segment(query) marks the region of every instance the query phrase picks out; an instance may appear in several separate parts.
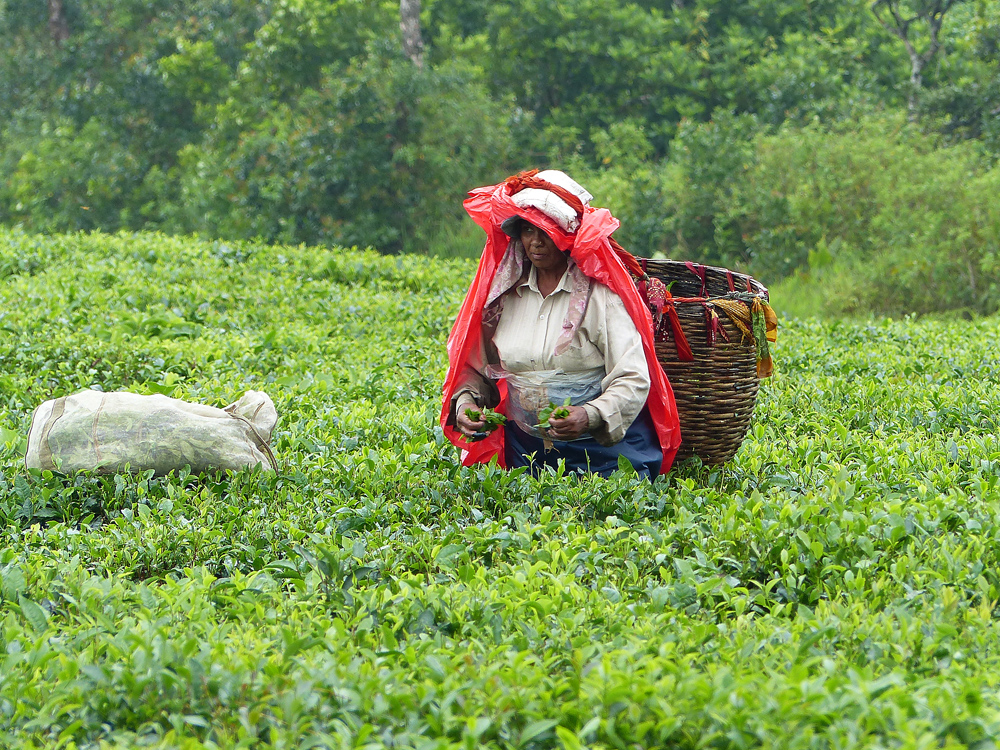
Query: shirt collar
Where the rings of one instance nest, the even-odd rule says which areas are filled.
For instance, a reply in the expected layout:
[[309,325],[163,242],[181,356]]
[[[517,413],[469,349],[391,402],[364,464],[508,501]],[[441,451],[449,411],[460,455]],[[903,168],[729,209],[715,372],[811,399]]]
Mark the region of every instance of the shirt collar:
[[[515,289],[519,297],[523,297],[524,290],[527,288],[536,293],[540,294],[537,283],[537,269],[532,265],[526,281],[521,281]],[[569,259],[567,268],[553,292],[572,292],[572,285],[570,279],[570,272],[576,264],[572,259]]]

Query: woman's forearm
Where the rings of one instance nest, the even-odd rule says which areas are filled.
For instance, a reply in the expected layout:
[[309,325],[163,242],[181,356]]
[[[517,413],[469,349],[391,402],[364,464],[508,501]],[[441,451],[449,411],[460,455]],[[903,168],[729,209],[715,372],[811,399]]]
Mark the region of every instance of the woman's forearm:
[[[616,320],[613,314],[608,315],[608,334],[603,344],[607,374],[602,383],[602,394],[587,405],[599,415],[600,423],[590,431],[598,441],[607,444],[614,444],[620,441],[645,404],[650,388],[649,372],[641,339],[630,319],[626,321]],[[612,314],[618,310],[608,310]]]

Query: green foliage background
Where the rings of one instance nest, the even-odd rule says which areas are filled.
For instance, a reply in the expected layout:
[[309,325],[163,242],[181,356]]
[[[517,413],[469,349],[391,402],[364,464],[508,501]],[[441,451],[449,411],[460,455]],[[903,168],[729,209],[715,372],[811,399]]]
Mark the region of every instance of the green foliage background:
[[[529,166],[567,168],[624,221],[619,239],[638,254],[694,259],[747,269],[774,284],[786,278],[817,311],[900,313],[959,309],[980,313],[997,311],[997,155],[1000,151],[1000,9],[985,0],[960,1],[945,17],[942,49],[925,71],[917,123],[906,122],[910,64],[901,43],[878,24],[866,0],[637,1],[589,0],[423,0],[424,67],[418,68],[401,54],[398,4],[393,0],[63,0],[69,39],[57,44],[50,31],[44,2],[3,0],[0,15],[0,223],[34,232],[149,229],[223,239],[377,247],[379,251],[472,256],[481,248],[478,233],[460,208],[466,190]],[[917,49],[927,47],[926,28],[914,25]]]
[[[732,465],[713,471],[686,466],[652,484],[621,473],[608,480],[463,468],[436,424],[446,336],[473,263],[332,248],[186,240],[150,234],[40,236],[0,232],[0,745],[7,747],[665,747],[986,747],[1000,738],[996,604],[1000,597],[1000,488],[998,331],[990,321],[785,322],[780,332],[778,374],[762,386],[755,424]],[[155,392],[221,405],[256,387],[274,397],[281,419],[273,442],[282,468],[278,475],[65,477],[25,473],[18,449],[39,401],[93,387]]]

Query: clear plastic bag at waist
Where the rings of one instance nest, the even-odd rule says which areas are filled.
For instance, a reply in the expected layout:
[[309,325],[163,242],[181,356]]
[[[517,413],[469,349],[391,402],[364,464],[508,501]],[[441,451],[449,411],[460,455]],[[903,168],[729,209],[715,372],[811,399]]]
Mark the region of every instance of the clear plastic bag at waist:
[[601,383],[606,374],[604,367],[569,373],[559,370],[547,370],[513,373],[491,366],[487,374],[494,379],[505,378],[508,388],[508,418],[514,420],[520,429],[536,437],[545,437],[538,428],[538,412],[551,404],[562,405],[568,398],[572,406],[584,404],[602,395]]

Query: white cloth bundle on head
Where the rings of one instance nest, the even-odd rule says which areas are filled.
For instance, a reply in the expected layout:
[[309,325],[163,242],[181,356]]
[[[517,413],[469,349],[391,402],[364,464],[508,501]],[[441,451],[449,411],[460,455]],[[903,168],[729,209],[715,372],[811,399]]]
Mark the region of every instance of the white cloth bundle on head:
[[[526,188],[511,196],[511,200],[520,208],[532,207],[538,209],[557,222],[562,229],[570,234],[579,228],[579,219],[575,210],[564,200],[553,192],[539,188]],[[538,173],[536,177],[566,190],[578,197],[586,207],[593,196],[578,183],[560,170],[546,170]]]
[[537,178],[553,184],[567,190],[578,197],[585,206],[594,198],[590,193],[578,183],[563,172],[559,170],[545,170],[540,172],[536,176]]
[[573,208],[561,198],[551,191],[533,188],[526,188],[512,196],[512,201],[520,208],[536,208],[557,222],[562,229],[569,233],[575,232],[579,225],[577,215]]

